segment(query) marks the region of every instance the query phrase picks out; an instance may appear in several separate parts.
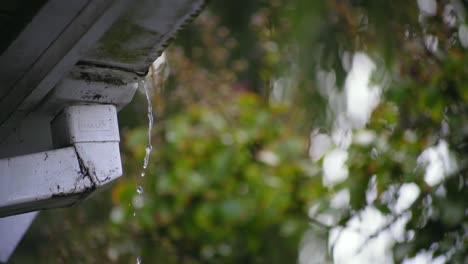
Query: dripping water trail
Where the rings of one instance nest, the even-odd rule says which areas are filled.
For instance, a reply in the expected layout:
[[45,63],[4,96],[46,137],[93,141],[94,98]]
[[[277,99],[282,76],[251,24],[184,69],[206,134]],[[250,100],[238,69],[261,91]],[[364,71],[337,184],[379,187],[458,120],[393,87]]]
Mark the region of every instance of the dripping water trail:
[[[140,88],[144,89],[147,102],[148,130],[148,142],[147,146],[145,150],[145,156],[142,169],[140,176],[143,177],[146,175],[146,171],[148,167],[150,157],[152,150],[152,139],[153,119],[154,121],[153,114],[153,110],[151,96],[148,86],[145,80],[141,80],[139,83]],[[139,196],[138,202],[143,200],[141,195],[145,192],[142,186],[137,186],[136,190]],[[137,255],[136,262],[138,264],[142,264],[142,257]],[[136,212],[134,210],[133,216],[136,216]],[[143,206],[142,202],[139,207]],[[135,205],[134,203],[134,207],[136,207]]]
[[144,87],[148,108],[148,144],[145,151],[145,156],[143,166],[143,170],[141,173],[141,177],[144,177],[146,173],[146,170],[148,166],[150,155],[152,151],[152,139],[153,117],[153,111],[152,106],[151,95],[147,85],[145,81],[144,80],[139,83]]
[[[152,151],[152,139],[153,117],[153,111],[151,98],[151,94],[145,80],[142,80],[138,83],[140,88],[143,88],[147,101],[147,111],[148,121],[148,142],[147,146],[145,150],[145,156],[143,164],[142,171],[140,174],[141,177],[144,177],[146,175],[146,171],[148,167],[149,161],[150,156]],[[139,195],[142,195],[144,191],[142,186],[137,186],[136,190]],[[133,215],[136,216],[136,212],[134,212]]]

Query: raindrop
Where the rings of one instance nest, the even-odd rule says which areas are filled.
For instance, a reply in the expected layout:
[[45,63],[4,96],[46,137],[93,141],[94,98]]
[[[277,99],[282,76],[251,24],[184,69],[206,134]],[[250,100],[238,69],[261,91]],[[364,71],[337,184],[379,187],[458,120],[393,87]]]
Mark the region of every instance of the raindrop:
[[[144,169],[146,170],[147,166],[148,168],[149,157],[152,150],[152,146],[150,144],[147,148],[146,146],[145,154],[145,158],[143,168]],[[150,132],[149,133],[150,135]]]
[[137,193],[139,194],[143,194],[144,192],[144,190],[142,186],[138,186],[137,189]]
[[376,159],[378,156],[378,152],[376,148],[372,148],[371,153],[371,157],[372,159]]
[[137,256],[136,260],[136,264],[142,264],[142,257],[141,256]]

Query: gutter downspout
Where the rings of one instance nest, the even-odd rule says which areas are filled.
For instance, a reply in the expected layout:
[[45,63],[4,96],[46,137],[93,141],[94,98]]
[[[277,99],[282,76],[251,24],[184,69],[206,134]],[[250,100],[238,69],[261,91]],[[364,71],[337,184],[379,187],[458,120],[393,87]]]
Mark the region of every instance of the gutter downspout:
[[54,146],[59,148],[53,150],[3,159],[0,160],[0,217],[4,217],[49,208],[69,206],[81,200],[97,189],[106,186],[122,175],[122,168],[119,147],[120,140],[115,106],[111,105],[77,105],[65,107],[52,122],[52,127]]

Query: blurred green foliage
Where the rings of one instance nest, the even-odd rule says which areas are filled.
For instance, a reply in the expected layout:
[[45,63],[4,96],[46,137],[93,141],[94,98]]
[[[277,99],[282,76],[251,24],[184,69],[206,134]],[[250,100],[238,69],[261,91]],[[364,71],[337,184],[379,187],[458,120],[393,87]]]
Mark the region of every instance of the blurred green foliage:
[[[467,167],[468,71],[467,60],[468,32],[465,25],[466,2],[462,1],[350,0],[311,1],[307,0],[214,1],[166,52],[167,63],[152,72],[147,80],[152,88],[156,129],[153,134],[154,149],[146,178],[139,177],[147,140],[145,99],[141,95],[120,114],[125,176],[109,190],[74,208],[43,212],[12,258],[12,263],[130,263],[140,254],[144,263],[290,263],[297,261],[301,237],[306,231],[324,246],[316,250],[317,259],[328,247],[326,233],[336,227],[346,227],[366,208],[374,208],[389,221],[368,238],[368,243],[403,217],[408,217],[403,237],[393,242],[393,260],[398,263],[421,252],[428,252],[435,257],[444,256],[448,263],[466,263],[467,241]],[[332,137],[340,110],[330,102],[331,94],[344,94],[352,56],[358,52],[364,53],[376,64],[370,83],[381,87],[381,99],[365,126],[349,127],[350,145],[342,148],[347,152],[346,166],[350,176],[337,184],[325,184],[323,178],[324,156],[312,161],[309,153],[311,130]],[[427,164],[419,161],[423,152],[446,143],[449,161],[457,166],[442,169],[443,180],[435,185],[424,180]],[[412,183],[421,191],[415,201],[402,211],[395,208],[402,185]],[[343,190],[349,192],[349,202],[344,206],[333,205],[333,198]],[[333,77],[333,87],[325,86],[318,77],[323,71]],[[368,143],[358,143],[357,137],[361,132],[374,135]],[[427,14],[421,4],[435,3],[435,12]],[[135,188],[141,184],[144,194],[138,195]],[[375,197],[369,198],[371,188],[375,188]],[[333,221],[322,221],[324,215]]]
[[[192,106],[182,113],[174,116],[165,123],[164,144],[159,145],[153,157],[155,164],[145,180],[144,207],[137,211],[138,231],[145,240],[156,242],[144,245],[144,259],[155,259],[167,263],[181,261],[185,263],[236,263],[243,262],[266,263],[281,263],[286,259],[294,259],[297,251],[297,242],[307,225],[306,216],[308,201],[307,191],[321,182],[307,171],[310,166],[305,156],[306,142],[289,127],[285,125],[288,115],[284,107],[264,104],[256,95],[248,93],[233,93],[230,104],[223,107],[210,107]],[[136,158],[135,162],[139,161],[146,145],[145,129],[132,131],[128,136],[128,145]],[[124,204],[135,196],[135,185],[121,182],[114,190],[119,204]],[[130,221],[133,208],[124,207],[128,219],[122,220],[123,227]],[[281,251],[270,254],[255,254],[261,252],[266,252],[277,246],[281,246]],[[158,250],[151,249],[156,245],[161,245]]]

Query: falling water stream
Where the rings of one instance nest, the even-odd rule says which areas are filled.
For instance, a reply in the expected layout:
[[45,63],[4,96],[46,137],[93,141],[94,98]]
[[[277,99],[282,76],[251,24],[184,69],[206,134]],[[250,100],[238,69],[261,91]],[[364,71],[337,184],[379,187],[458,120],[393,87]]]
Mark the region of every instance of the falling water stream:
[[144,87],[148,108],[148,144],[145,151],[146,151],[145,157],[144,159],[143,170],[141,173],[141,177],[144,177],[146,173],[146,169],[147,169],[150,156],[152,149],[152,143],[151,136],[152,138],[153,118],[153,114],[151,98],[150,92],[147,85],[145,81],[144,80],[139,83]]
[[[148,114],[147,112],[148,120],[148,144],[145,150],[145,156],[142,169],[140,176],[143,177],[146,175],[146,171],[148,167],[149,160],[152,150],[152,139],[153,117],[153,112],[152,108],[151,95],[148,87],[145,80],[141,80],[139,83],[140,87],[144,89],[147,101],[147,108]],[[143,194],[144,190],[142,186],[137,186],[137,190],[136,188],[138,194]]]
[[[145,150],[145,156],[142,169],[140,176],[143,177],[146,175],[146,171],[148,167],[149,161],[150,156],[152,151],[152,139],[153,117],[153,111],[152,107],[151,94],[145,80],[141,80],[138,85],[143,88],[145,92],[145,94],[147,101],[147,108],[148,114],[147,112],[148,120],[148,144]],[[139,195],[143,195],[144,191],[143,187],[139,185],[138,187],[137,185],[136,191]],[[142,258],[141,256],[137,256],[136,261],[137,264],[141,264],[142,262]],[[134,212],[134,216],[136,215]]]

